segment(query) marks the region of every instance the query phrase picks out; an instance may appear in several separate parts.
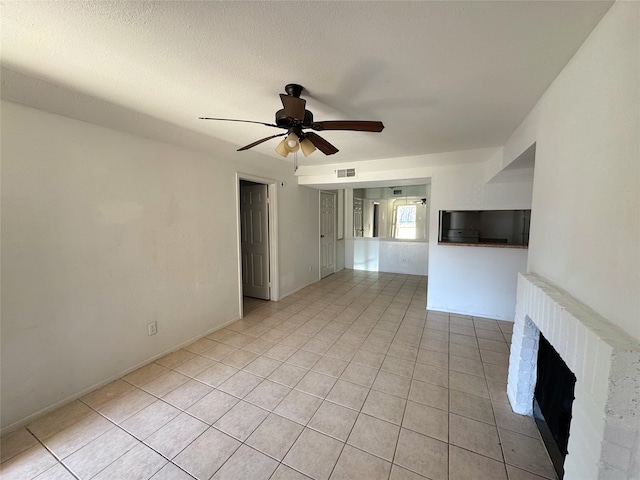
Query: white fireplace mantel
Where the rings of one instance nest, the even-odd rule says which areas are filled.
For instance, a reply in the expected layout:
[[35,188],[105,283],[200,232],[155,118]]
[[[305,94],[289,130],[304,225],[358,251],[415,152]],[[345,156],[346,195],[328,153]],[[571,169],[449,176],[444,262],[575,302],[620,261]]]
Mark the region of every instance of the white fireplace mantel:
[[535,383],[539,332],[543,334],[576,376],[575,394],[567,456],[565,460],[565,479],[608,479],[640,479],[640,343],[620,329],[566,293],[535,274],[519,274],[516,313],[511,347],[507,393],[513,409],[516,413],[531,415]]

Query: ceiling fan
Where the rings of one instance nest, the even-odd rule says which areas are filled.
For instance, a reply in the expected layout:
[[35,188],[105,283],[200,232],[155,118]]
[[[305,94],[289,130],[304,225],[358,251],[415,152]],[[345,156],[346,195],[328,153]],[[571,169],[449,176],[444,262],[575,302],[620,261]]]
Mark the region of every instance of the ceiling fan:
[[306,100],[299,98],[305,87],[297,84],[289,84],[285,86],[286,94],[279,94],[284,108],[277,111],[275,115],[275,124],[256,121],[206,117],[198,117],[204,120],[228,121],[259,124],[286,130],[286,132],[266,137],[238,149],[238,151],[244,151],[274,138],[286,136],[278,145],[275,151],[284,157],[301,149],[305,157],[317,149],[327,155],[335,154],[338,149],[313,131],[304,131],[308,129],[319,131],[339,130],[346,131],[380,132],[385,128],[381,121],[347,121],[339,120],[315,122],[311,111],[306,110]]

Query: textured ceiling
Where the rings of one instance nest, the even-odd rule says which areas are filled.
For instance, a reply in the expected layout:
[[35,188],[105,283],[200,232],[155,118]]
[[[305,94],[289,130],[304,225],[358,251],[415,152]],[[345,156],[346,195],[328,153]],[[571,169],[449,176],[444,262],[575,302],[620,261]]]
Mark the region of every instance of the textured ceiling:
[[[8,2],[2,2],[2,63],[4,67],[224,141],[236,148],[280,131],[259,125],[201,121],[199,115],[272,122],[285,84],[295,82],[307,87],[303,95],[316,120],[347,119],[382,120],[386,127],[382,133],[322,132],[323,136],[341,150],[331,158],[316,152],[304,161],[313,164],[395,157],[502,145],[612,4],[604,1],[398,2],[243,2],[124,2],[120,1],[40,2]],[[274,151],[276,139],[254,148],[257,152],[280,158]]]

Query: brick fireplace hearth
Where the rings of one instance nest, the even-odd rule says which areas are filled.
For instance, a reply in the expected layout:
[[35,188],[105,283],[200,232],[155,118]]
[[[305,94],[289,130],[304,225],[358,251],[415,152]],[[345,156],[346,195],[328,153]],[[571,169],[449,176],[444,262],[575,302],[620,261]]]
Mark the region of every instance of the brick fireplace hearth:
[[507,393],[514,412],[531,416],[534,389],[536,384],[536,369],[539,335],[541,331],[576,376],[575,394],[567,456],[565,460],[565,479],[640,479],[640,343],[572,297],[535,274],[520,274],[518,281],[517,305],[511,348]]

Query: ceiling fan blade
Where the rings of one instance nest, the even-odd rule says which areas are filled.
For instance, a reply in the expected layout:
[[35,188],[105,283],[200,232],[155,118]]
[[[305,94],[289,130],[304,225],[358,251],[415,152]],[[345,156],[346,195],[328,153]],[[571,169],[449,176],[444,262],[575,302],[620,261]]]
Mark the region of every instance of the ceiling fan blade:
[[384,128],[383,122],[377,121],[324,121],[322,122],[314,122],[311,127],[312,129],[317,131],[330,130],[345,130],[354,131],[377,132],[381,132]]
[[203,117],[199,117],[199,119],[206,120],[226,121],[233,122],[251,123],[263,125],[272,127],[281,128],[282,128],[275,124],[271,124],[263,122],[246,120],[232,119],[221,118]]
[[304,120],[305,113],[306,101],[303,99],[289,95],[283,94],[279,94],[284,108],[284,112],[286,116],[295,120],[300,121]]
[[284,136],[288,134],[286,133],[281,133],[283,134],[278,134],[267,137],[264,138],[245,146],[238,149],[237,151],[242,151],[247,150],[255,146],[274,138]]
[[331,155],[337,153],[339,150],[323,138],[313,132],[306,132],[305,136],[315,147],[326,155]]

